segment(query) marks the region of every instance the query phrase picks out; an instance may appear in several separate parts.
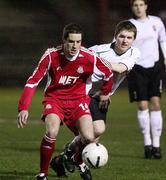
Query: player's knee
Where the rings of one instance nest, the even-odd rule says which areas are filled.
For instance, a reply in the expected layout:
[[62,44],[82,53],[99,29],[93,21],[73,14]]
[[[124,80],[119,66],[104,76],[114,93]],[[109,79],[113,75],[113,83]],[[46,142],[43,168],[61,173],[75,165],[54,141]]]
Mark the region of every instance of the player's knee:
[[59,131],[59,124],[55,121],[49,120],[51,121],[46,121],[46,133],[49,137],[53,138],[57,138],[56,137]]
[[51,138],[56,138],[56,137],[58,133],[57,127],[53,126],[47,126],[46,129],[46,134]]
[[46,134],[51,138],[56,138],[56,137],[58,133],[56,130],[57,129],[50,129],[48,130],[47,130]]
[[154,104],[152,104],[150,110],[153,111],[159,111],[160,109],[160,104],[158,103]]
[[155,96],[156,97],[152,97],[150,100],[150,110],[153,111],[159,111],[160,109],[160,98]]
[[138,108],[140,111],[144,111],[144,110],[148,109],[148,104],[146,103],[140,103],[142,104],[138,104]]
[[106,128],[105,123],[102,119],[102,121],[97,120],[99,121],[94,121],[93,125],[94,123],[94,130],[95,138],[99,137],[100,136],[104,133]]
[[95,136],[96,138],[100,136],[104,133],[106,128],[105,127],[104,125],[103,127],[97,128],[95,130]]

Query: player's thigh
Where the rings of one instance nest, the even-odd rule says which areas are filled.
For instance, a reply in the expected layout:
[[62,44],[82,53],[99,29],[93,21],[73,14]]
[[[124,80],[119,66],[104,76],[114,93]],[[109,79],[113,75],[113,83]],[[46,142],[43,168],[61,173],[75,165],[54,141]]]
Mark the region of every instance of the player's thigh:
[[52,138],[56,137],[59,131],[59,129],[61,121],[58,115],[53,113],[49,114],[48,114],[45,119],[46,131],[46,133],[52,137]]
[[94,136],[93,124],[91,116],[92,115],[86,114],[84,115],[83,115],[77,120],[76,125],[77,128],[80,134],[89,142],[93,142],[95,137]]

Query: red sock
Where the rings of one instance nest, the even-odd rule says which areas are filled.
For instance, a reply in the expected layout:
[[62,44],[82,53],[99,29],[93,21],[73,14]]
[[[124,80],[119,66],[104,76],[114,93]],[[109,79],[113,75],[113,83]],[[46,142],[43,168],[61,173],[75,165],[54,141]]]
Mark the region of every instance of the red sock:
[[50,138],[46,135],[45,135],[42,140],[40,148],[40,173],[44,173],[47,177],[48,173],[48,169],[51,157],[54,151],[55,139]]

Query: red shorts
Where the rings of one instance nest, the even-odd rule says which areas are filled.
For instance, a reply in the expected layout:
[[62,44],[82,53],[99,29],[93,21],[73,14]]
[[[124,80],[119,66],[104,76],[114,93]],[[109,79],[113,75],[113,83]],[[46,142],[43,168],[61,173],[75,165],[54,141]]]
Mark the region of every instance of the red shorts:
[[43,102],[44,106],[43,116],[42,119],[43,119],[49,114],[53,113],[57,115],[58,115],[62,122],[63,123],[65,123],[69,128],[70,129],[76,134],[78,133],[76,128],[75,125],[77,120],[82,116],[86,114],[92,115],[91,114],[89,108],[90,98],[88,97],[84,98],[83,98],[75,100],[64,100],[56,99],[56,101],[45,101]]

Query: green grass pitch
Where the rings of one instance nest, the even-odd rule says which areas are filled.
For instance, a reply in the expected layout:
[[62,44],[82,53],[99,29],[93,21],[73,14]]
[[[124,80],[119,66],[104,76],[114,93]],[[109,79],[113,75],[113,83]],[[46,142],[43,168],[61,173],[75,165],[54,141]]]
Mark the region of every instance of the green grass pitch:
[[[100,169],[92,169],[93,180],[166,180],[166,133],[165,122],[164,125],[163,132],[161,140],[161,144],[163,156],[162,160],[145,160],[143,157],[143,139],[138,127],[136,116],[136,104],[130,104],[128,101],[128,95],[126,89],[119,89],[112,98],[107,120],[107,129],[100,142],[106,146],[109,152],[109,160],[106,166]],[[39,89],[37,90],[30,108],[30,113],[28,125],[23,129],[18,129],[16,125],[17,113],[17,103],[21,93],[21,89],[14,89],[0,89],[0,180],[29,180],[35,179],[35,174],[37,174],[39,169],[39,148],[41,139],[45,129],[44,124],[40,121],[40,117],[42,109],[41,103],[43,92]],[[60,130],[60,132],[57,138],[56,148],[55,152],[60,153],[64,144],[71,140],[73,136],[69,130],[63,126]],[[164,92],[161,100],[164,120],[166,120],[166,93]],[[68,179],[76,180],[80,179],[78,171],[74,173],[68,173]],[[49,180],[59,180],[51,169],[49,171]]]

